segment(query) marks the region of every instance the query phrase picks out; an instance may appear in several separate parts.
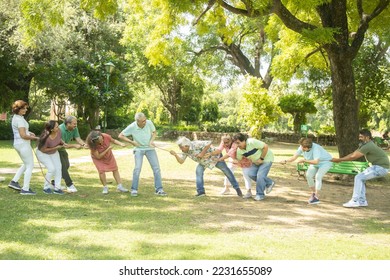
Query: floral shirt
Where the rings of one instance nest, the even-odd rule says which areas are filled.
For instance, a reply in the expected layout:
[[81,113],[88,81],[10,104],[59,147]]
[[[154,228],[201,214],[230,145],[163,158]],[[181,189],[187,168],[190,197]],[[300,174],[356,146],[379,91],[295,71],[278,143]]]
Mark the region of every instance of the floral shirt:
[[[188,157],[209,169],[213,169],[217,163],[220,156],[220,154],[218,155],[212,156],[208,158],[198,158],[197,155],[202,152],[205,146],[209,145],[212,141],[191,141],[191,144],[187,153],[183,153],[182,155],[182,159],[184,160]],[[214,147],[210,147],[206,152],[206,153],[210,153],[216,150],[216,148]]]

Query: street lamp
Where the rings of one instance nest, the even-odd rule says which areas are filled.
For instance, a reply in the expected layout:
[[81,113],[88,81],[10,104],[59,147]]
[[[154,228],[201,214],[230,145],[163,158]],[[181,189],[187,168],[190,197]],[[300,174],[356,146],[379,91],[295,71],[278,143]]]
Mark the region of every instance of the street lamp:
[[115,66],[112,62],[108,62],[104,64],[105,66],[106,74],[107,78],[106,85],[106,97],[104,100],[104,104],[105,110],[104,115],[103,132],[106,132],[107,122],[107,102],[109,91],[109,82],[110,76],[113,71],[115,67]]

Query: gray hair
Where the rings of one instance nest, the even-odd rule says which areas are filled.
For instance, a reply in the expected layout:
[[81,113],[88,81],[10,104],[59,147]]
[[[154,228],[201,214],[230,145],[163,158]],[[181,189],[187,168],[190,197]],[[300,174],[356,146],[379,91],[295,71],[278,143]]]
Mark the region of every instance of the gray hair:
[[76,119],[77,121],[77,118],[73,116],[67,116],[65,119],[65,124],[71,123],[72,121]]
[[135,115],[135,120],[137,120],[141,119],[146,118],[145,114],[141,112],[137,112]]
[[184,137],[180,137],[176,143],[178,144],[176,145],[183,146],[189,146],[191,145],[191,141],[188,138]]

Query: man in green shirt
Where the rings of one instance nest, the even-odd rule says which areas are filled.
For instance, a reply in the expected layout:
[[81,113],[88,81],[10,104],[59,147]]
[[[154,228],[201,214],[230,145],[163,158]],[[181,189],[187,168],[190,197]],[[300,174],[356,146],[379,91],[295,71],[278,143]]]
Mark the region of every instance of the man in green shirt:
[[[79,149],[83,147],[87,148],[85,142],[81,138],[77,126],[77,118],[73,116],[69,116],[65,118],[65,122],[58,126],[61,131],[62,140],[67,144],[67,148],[75,148]],[[73,183],[73,182],[68,171],[70,164],[68,154],[65,148],[59,148],[59,153],[62,166],[62,177],[66,184],[68,192],[77,192],[77,190]],[[74,139],[75,139],[78,144],[68,144],[68,143]]]
[[354,181],[354,189],[353,193],[352,198],[349,202],[343,204],[343,206],[348,208],[363,207],[368,206],[366,198],[366,189],[365,182],[372,179],[386,176],[389,171],[389,159],[386,153],[372,141],[372,136],[370,130],[364,129],[359,132],[359,139],[361,143],[360,147],[352,153],[344,157],[340,158],[333,158],[331,162],[351,161],[359,158],[363,156],[365,157],[367,161],[371,163],[371,166],[366,169],[362,172],[356,175]]
[[259,140],[253,138],[249,138],[248,135],[242,133],[238,133],[233,136],[234,142],[238,145],[236,157],[238,161],[242,160],[244,158],[248,159],[253,163],[248,167],[242,168],[243,172],[254,181],[256,182],[256,195],[254,199],[257,201],[261,201],[265,198],[265,194],[269,194],[272,190],[275,182],[267,176],[271,168],[274,158],[273,152],[269,148],[267,144]]

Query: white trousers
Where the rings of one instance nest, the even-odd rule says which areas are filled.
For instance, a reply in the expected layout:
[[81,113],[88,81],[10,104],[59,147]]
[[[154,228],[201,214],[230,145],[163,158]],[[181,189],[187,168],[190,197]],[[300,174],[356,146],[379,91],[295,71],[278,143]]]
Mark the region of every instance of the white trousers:
[[62,168],[59,152],[57,151],[53,154],[48,154],[44,153],[37,149],[36,152],[38,160],[47,168],[47,172],[45,176],[44,189],[51,188],[51,179],[54,178],[55,184],[55,188],[59,189],[61,188]]
[[[243,177],[246,190],[251,190],[251,180],[247,173],[243,172]],[[236,167],[233,163],[229,161],[227,164],[228,168],[232,171],[233,175],[236,168]],[[224,182],[224,186],[231,186],[231,185],[227,177],[225,177]]]
[[12,181],[17,182],[18,182],[23,174],[24,173],[23,187],[22,188],[23,190],[28,191],[29,189],[32,173],[34,165],[34,160],[32,146],[31,148],[30,142],[26,142],[14,145],[15,150],[16,150],[23,162],[23,164],[17,171],[12,180]]

